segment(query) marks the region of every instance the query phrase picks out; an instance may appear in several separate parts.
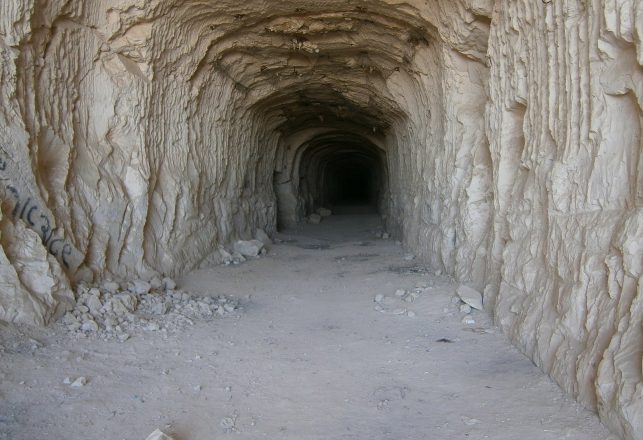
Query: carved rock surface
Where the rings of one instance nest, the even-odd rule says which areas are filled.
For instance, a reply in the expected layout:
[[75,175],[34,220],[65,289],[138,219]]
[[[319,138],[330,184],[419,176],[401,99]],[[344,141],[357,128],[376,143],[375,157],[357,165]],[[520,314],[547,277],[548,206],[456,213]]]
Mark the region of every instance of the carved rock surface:
[[316,210],[329,207],[335,215],[346,188],[333,184],[361,175],[369,188],[361,196],[384,217],[386,231],[427,264],[484,293],[484,304],[517,347],[624,438],[643,440],[643,298],[641,292],[643,225],[641,170],[643,99],[643,13],[640,0],[444,0],[266,1],[121,0],[3,0],[0,5],[0,195],[4,209],[1,248],[0,316],[9,321],[45,323],[66,306],[68,280],[149,279],[160,274],[175,276],[212,261],[239,262],[244,257],[224,251],[239,240],[250,240],[259,227],[272,237],[277,228],[321,218]]
[[26,227],[21,220],[14,224],[0,214],[0,320],[25,324],[44,325],[60,317],[74,305],[74,298],[67,277],[54,257],[49,254],[36,233]]

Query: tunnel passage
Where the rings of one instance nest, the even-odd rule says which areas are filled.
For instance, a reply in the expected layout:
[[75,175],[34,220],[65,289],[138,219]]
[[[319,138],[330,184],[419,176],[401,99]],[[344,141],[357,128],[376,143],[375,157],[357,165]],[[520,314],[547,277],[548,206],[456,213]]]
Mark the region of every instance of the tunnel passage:
[[324,170],[321,184],[322,188],[322,195],[321,204],[331,206],[337,213],[337,207],[346,205],[369,206],[374,206],[378,193],[376,176],[372,164],[363,161],[363,158],[358,155],[342,154],[327,163]]
[[313,137],[299,146],[291,161],[290,172],[286,180],[279,172],[275,177],[275,191],[277,198],[280,228],[291,226],[321,208],[331,209],[335,214],[382,213],[386,212],[385,202],[389,187],[385,146],[377,145],[375,141],[362,135],[345,131],[331,131]]

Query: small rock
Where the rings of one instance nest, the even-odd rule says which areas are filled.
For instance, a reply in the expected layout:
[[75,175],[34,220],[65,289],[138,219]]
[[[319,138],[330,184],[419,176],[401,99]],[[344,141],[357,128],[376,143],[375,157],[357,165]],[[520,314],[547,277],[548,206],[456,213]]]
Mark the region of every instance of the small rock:
[[79,377],[71,383],[71,387],[82,387],[86,385],[87,381],[87,380],[84,376],[80,376],[82,377]]
[[87,319],[89,320],[84,321],[81,326],[80,329],[84,332],[96,332],[100,329],[99,328],[98,324],[93,320],[91,319]]
[[462,323],[468,325],[474,325],[475,323],[475,321],[471,315],[465,315],[462,320]]
[[471,306],[467,304],[461,304],[460,307],[460,312],[467,314],[470,314],[472,310]]
[[119,294],[114,296],[111,301],[112,307],[113,312],[117,315],[123,315],[129,312],[135,312],[138,302],[137,298],[133,295],[128,294],[124,294]]
[[89,312],[93,315],[99,315],[103,306],[99,298],[100,292],[97,293],[99,294],[92,294],[87,300],[86,304],[89,309]]
[[109,282],[104,282],[102,285],[102,289],[109,293],[113,294],[117,293],[121,286],[117,283],[112,281],[107,281]]
[[407,291],[403,289],[399,289],[395,291],[395,296],[400,297],[402,297],[406,295]]
[[386,240],[390,238],[390,234],[386,232],[382,233],[382,234],[381,238]]
[[374,301],[377,303],[381,303],[385,297],[386,296],[382,294],[378,294],[374,297]]
[[167,278],[163,278],[162,282],[163,284],[163,288],[166,290],[173,290],[175,289],[177,285],[175,281],[170,278],[166,277]]
[[240,240],[234,243],[234,250],[245,257],[257,257],[264,245],[261,241],[257,240],[250,240],[248,241]]
[[317,211],[318,214],[322,217],[329,217],[332,215],[332,211],[330,209],[324,208],[319,208]]
[[159,324],[155,322],[152,322],[148,324],[146,328],[149,331],[158,331],[160,328]]
[[391,311],[391,313],[395,315],[402,315],[407,313],[407,309],[403,308],[398,308]]
[[117,336],[117,337],[120,342],[124,342],[127,341],[130,337],[130,335],[126,333],[119,333]]
[[415,312],[411,311],[408,311],[407,314],[407,316],[412,318],[416,316]]
[[404,257],[405,262],[406,261],[411,261],[415,259],[416,257],[415,255],[409,254]]
[[70,377],[66,377],[63,381],[64,384],[69,385],[73,382],[72,381]]
[[167,314],[170,308],[170,304],[166,301],[162,301],[160,302],[156,302],[151,308],[151,313],[155,314],[156,315],[163,315]]
[[322,219],[321,215],[317,214],[313,213],[315,214],[311,214],[308,218],[308,223],[315,224],[319,224],[322,220]]
[[140,295],[149,293],[149,292],[152,287],[152,285],[148,282],[141,280],[135,280],[130,282],[128,286],[128,290],[133,293]]
[[163,287],[163,283],[160,277],[153,277],[150,281],[151,288],[157,290],[162,288]]
[[456,292],[462,301],[474,308],[479,310],[483,310],[483,299],[481,293],[476,290],[469,287],[465,285],[460,285]]
[[255,234],[255,238],[260,241],[266,246],[272,244],[272,241],[268,235],[264,230],[260,228],[256,230]]
[[480,423],[480,420],[474,418],[470,418],[465,416],[461,416],[461,419],[464,424],[468,426],[472,426],[478,423]]
[[149,435],[146,439],[147,440],[175,440],[171,437],[160,430],[158,429],[157,429]]

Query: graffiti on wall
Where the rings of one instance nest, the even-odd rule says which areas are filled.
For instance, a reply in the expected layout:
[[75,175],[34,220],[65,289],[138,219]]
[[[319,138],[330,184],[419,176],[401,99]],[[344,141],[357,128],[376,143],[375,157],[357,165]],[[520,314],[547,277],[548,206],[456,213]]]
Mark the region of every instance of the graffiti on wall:
[[[66,268],[70,267],[70,260],[74,249],[62,236],[60,228],[52,227],[52,222],[50,218],[30,196],[23,197],[18,189],[10,183],[5,185],[6,193],[11,196],[13,204],[13,209],[11,214],[14,219],[20,219],[27,223],[31,229],[38,233],[41,238],[43,244],[50,253],[59,259]],[[8,168],[9,159],[0,157],[0,171],[5,172]],[[9,178],[2,178],[1,180],[6,182],[10,180]],[[0,150],[6,155],[6,151]]]

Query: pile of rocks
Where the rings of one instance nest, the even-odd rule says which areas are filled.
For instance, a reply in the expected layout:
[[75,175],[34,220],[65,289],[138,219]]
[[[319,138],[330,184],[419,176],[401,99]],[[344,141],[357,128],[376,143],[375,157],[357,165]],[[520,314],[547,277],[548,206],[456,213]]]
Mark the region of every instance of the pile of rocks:
[[408,309],[408,305],[414,302],[424,293],[432,287],[432,283],[422,282],[417,283],[415,288],[409,290],[403,289],[397,289],[393,296],[388,296],[383,294],[379,294],[374,297],[375,307],[374,305],[374,310],[383,313],[397,315],[405,315],[409,317],[416,317],[415,312]]
[[222,265],[239,264],[245,262],[249,259],[257,258],[267,254],[268,248],[273,242],[269,235],[262,229],[257,229],[255,233],[255,239],[249,240],[239,240],[234,243],[231,250],[221,246],[201,263],[200,267],[204,267],[222,264]]
[[225,296],[199,296],[176,288],[176,283],[168,278],[155,278],[150,281],[136,280],[121,284],[114,282],[106,282],[99,286],[88,286],[81,283],[76,290],[76,303],[74,309],[62,318],[61,323],[70,332],[80,337],[93,336],[107,340],[116,339],[122,342],[128,339],[132,333],[140,331],[173,331],[194,323],[193,319],[206,319],[231,315],[240,310],[239,302]]
[[331,216],[333,212],[329,209],[321,207],[317,209],[315,213],[310,214],[307,219],[308,223],[315,224],[319,224],[323,219]]
[[476,322],[472,314],[474,310],[483,310],[483,298],[481,293],[474,289],[465,285],[460,285],[456,291],[456,296],[453,297],[453,303],[459,306],[460,312],[464,314],[462,321],[465,324],[470,325],[474,325]]

